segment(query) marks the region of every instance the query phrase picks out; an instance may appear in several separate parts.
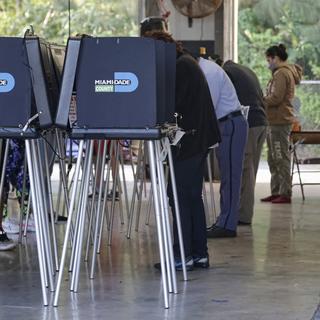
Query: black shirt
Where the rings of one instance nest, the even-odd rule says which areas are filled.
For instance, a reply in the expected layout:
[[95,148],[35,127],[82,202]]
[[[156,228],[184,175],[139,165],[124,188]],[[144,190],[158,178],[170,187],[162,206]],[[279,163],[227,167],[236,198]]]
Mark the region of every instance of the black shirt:
[[267,125],[267,121],[265,111],[265,106],[263,100],[263,93],[258,79],[256,75],[252,70],[245,66],[235,63],[232,61],[227,61],[223,66],[223,68],[226,72],[231,80],[236,90],[238,98],[240,102],[243,106],[250,106],[248,120],[249,127],[254,127]]
[[178,159],[185,159],[206,151],[211,146],[221,141],[220,133],[218,124],[208,86],[205,78],[196,60],[187,54],[183,54],[177,58],[176,77],[176,112],[183,117],[178,122],[179,126],[187,132],[182,138],[178,155]]

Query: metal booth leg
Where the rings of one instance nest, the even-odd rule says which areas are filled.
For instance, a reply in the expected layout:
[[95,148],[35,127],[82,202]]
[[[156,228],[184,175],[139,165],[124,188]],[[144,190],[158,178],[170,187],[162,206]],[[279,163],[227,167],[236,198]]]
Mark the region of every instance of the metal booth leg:
[[[26,152],[24,155],[24,167],[23,178],[22,191],[20,202],[20,216],[19,231],[19,235],[18,242],[21,243],[22,243],[23,227],[24,209],[24,205],[26,188],[26,184],[27,168],[27,163]],[[25,229],[27,229],[27,218],[26,216],[25,223]]]
[[56,290],[54,298],[53,306],[58,307],[58,302],[61,286],[65,263],[67,251],[68,244],[71,228],[72,220],[72,216],[73,216],[76,197],[78,186],[78,181],[80,173],[80,169],[82,160],[82,156],[84,144],[84,142],[82,139],[80,142],[77,161],[75,170],[74,179],[74,183],[72,188],[71,193],[70,205],[68,209],[68,218],[65,235],[63,246],[60,263],[58,278],[56,286]]
[[[4,153],[3,163],[1,172],[0,189],[0,200],[2,203],[3,191],[4,183],[5,179],[6,163],[8,158],[9,148],[10,139],[7,139]],[[0,151],[1,153],[1,149]]]
[[36,202],[37,204],[36,194],[35,179],[33,169],[31,146],[31,145],[29,140],[26,140],[26,154],[27,158],[29,175],[32,200],[34,211],[34,215],[36,231],[37,246],[39,265],[41,282],[41,286],[44,306],[48,306],[48,300],[46,288],[45,264],[43,252],[42,252],[40,243],[41,243],[40,237],[41,237],[40,231],[39,218],[39,213],[37,209]]
[[119,179],[118,170],[119,160],[118,162],[119,152],[119,143],[116,143],[116,152],[115,154],[116,164],[114,176],[113,186],[111,211],[110,216],[110,222],[108,238],[108,243],[109,247],[111,245],[113,229],[114,218],[115,208],[115,203],[116,189],[119,182],[118,179]]
[[129,208],[128,195],[126,179],[125,175],[124,160],[123,155],[123,151],[121,151],[120,154],[120,161],[122,174],[122,178],[123,188],[122,188],[124,192],[125,202],[127,214],[127,219],[129,222]]
[[[99,139],[98,144],[97,155],[95,165],[95,174],[92,173],[93,179],[92,177],[92,182],[93,186],[92,189],[91,206],[90,208],[89,219],[86,245],[85,262],[89,261],[88,260],[90,245],[90,239],[94,244],[95,240],[95,234],[92,229],[92,225],[95,215],[97,221],[101,204],[101,196],[103,192],[102,190],[103,182],[103,173],[102,173],[104,169],[100,170],[100,168],[104,168],[105,162],[106,151],[105,140],[103,143],[103,155],[101,156],[102,141]],[[98,194],[98,199],[96,211],[95,209],[96,201],[95,203],[96,198],[96,194]],[[98,179],[98,175],[100,175],[99,186],[97,186]],[[98,193],[97,191],[98,188]]]
[[183,238],[181,224],[180,211],[179,207],[178,198],[174,168],[174,167],[171,148],[172,147],[168,146],[168,160],[170,172],[170,175],[172,187],[174,202],[177,228],[178,234],[182,265],[183,275],[184,282],[188,280],[185,261],[185,255]]
[[49,279],[50,291],[54,291],[54,286],[53,277],[55,274],[53,260],[52,249],[49,228],[49,217],[47,203],[47,199],[43,191],[46,190],[45,182],[44,177],[43,161],[41,161],[40,144],[40,140],[32,140],[31,143],[34,155],[35,170],[36,178],[37,196],[40,210],[39,215],[41,225],[43,240],[44,238],[45,254],[47,259],[48,279]]
[[146,166],[146,156],[144,152],[142,156],[143,157],[142,162],[142,166],[141,164],[139,172],[138,174],[138,178],[140,175],[140,179],[139,194],[139,199],[137,208],[136,221],[135,227],[135,231],[138,232],[141,211],[143,194],[143,187],[145,187],[144,180],[144,174]]
[[43,145],[45,159],[44,160],[46,178],[48,191],[48,197],[50,209],[50,221],[52,236],[54,255],[55,267],[56,271],[59,271],[59,264],[58,255],[57,244],[56,235],[55,224],[54,215],[53,198],[51,182],[49,168],[48,154],[47,147],[46,145]]
[[171,233],[171,229],[169,219],[169,215],[168,202],[167,198],[165,177],[164,173],[163,162],[160,155],[161,153],[160,141],[155,141],[156,153],[156,157],[158,176],[159,189],[160,199],[160,206],[162,210],[162,218],[165,249],[166,259],[166,268],[168,276],[168,288],[170,292],[178,293],[176,276],[175,263],[173,251],[173,245]]
[[74,267],[71,280],[71,285],[70,290],[76,292],[78,291],[79,281],[80,266],[82,246],[83,242],[84,234],[85,220],[89,189],[90,175],[91,167],[92,163],[93,145],[93,140],[91,140],[89,146],[89,150],[87,150],[88,154],[86,155],[86,159],[84,169],[84,183],[83,196],[84,194],[83,200],[81,204],[79,214],[80,218],[79,223],[79,229],[77,234],[77,238],[75,239],[76,245],[75,258]]
[[301,190],[303,202],[305,199],[304,189],[301,177],[300,166],[298,159],[298,158],[295,147],[294,146],[293,153],[293,162],[295,162],[297,167],[298,176],[299,178],[299,182]]
[[209,180],[210,191],[211,207],[213,214],[213,224],[216,220],[216,213],[215,204],[214,193],[213,182],[212,175],[211,160],[210,162],[211,157],[211,153],[210,151],[207,157],[207,164]]
[[[102,173],[99,186],[100,192],[99,192],[97,208],[95,222],[95,227],[93,235],[93,243],[92,256],[91,265],[90,278],[91,280],[94,276],[95,267],[96,261],[96,257],[98,244],[99,236],[98,238],[99,233],[99,229],[100,223],[102,223],[101,215],[103,215],[103,213],[101,209],[101,202],[102,198],[103,186],[104,168],[106,163],[107,143],[107,141],[104,141],[103,149],[102,164]],[[105,196],[105,198],[107,197],[107,193],[105,192]],[[88,245],[89,236],[88,235],[87,244]],[[107,190],[105,187],[105,191]]]
[[153,197],[151,188],[150,187],[148,199],[147,210],[145,222],[145,225],[149,225],[150,221],[151,211],[153,208]]
[[161,219],[160,202],[158,190],[157,179],[156,168],[155,143],[154,141],[148,141],[148,146],[149,150],[148,150],[150,170],[151,179],[154,201],[156,220],[157,229],[159,248],[160,258],[161,270],[162,280],[164,299],[164,305],[167,310],[169,307],[169,302],[168,285],[166,273],[166,267],[164,247],[163,230]]
[[[60,157],[59,159],[59,163],[62,181],[63,189],[64,191],[65,203],[67,207],[68,208],[69,208],[69,204],[68,187],[66,173],[64,162]],[[58,151],[61,156],[63,153],[62,145],[61,140],[61,136],[59,133],[58,129],[56,129],[56,135]]]
[[136,172],[134,175],[134,185],[133,190],[131,203],[130,208],[129,219],[127,231],[127,238],[129,239],[131,236],[131,230],[133,221],[136,193],[138,196],[138,181],[140,169],[142,163],[141,159],[143,151],[142,150],[142,141],[139,141],[139,150],[137,162]]

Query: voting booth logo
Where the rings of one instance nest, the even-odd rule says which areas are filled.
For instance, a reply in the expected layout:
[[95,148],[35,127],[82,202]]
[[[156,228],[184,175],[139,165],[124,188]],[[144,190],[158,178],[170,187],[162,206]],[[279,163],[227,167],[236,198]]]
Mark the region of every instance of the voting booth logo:
[[12,91],[15,85],[15,80],[13,76],[9,73],[1,73],[0,71],[0,93],[6,93]]
[[115,72],[114,75],[114,79],[104,80],[95,80],[95,92],[105,92],[124,93],[128,93],[133,92],[138,88],[139,82],[137,77],[134,73],[128,72]]

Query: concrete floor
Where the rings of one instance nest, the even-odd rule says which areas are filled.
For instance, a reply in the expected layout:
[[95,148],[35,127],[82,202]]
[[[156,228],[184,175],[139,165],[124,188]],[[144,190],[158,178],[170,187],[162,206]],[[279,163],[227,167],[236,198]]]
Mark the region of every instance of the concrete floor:
[[[189,272],[189,282],[182,281],[182,274],[178,274],[180,294],[170,296],[171,307],[167,310],[163,309],[160,273],[153,268],[153,264],[159,260],[153,218],[150,226],[145,226],[143,215],[139,232],[134,232],[131,240],[125,239],[126,227],[116,223],[112,247],[107,247],[105,233],[103,250],[98,260],[97,273],[94,280],[88,280],[88,266],[83,262],[79,291],[77,294],[68,292],[69,279],[66,273],[59,308],[43,307],[34,234],[28,234],[26,241],[11,252],[0,252],[0,319],[33,319],[132,319],[182,319],[291,320],[320,319],[317,309],[319,303],[320,281],[320,213],[320,186],[306,187],[306,202],[302,202],[299,190],[296,186],[292,205],[279,205],[263,204],[257,201],[253,227],[238,227],[238,237],[233,239],[210,239],[208,243],[211,261],[210,269]],[[256,194],[257,199],[269,193],[269,185],[264,181],[268,179],[263,167],[259,172]],[[59,243],[61,244],[65,226],[58,224]],[[216,195],[218,188],[215,184]]]

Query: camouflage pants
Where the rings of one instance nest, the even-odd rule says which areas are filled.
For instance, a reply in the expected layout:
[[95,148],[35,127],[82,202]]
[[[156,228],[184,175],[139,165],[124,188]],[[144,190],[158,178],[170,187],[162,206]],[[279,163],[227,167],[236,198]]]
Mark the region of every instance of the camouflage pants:
[[291,160],[289,147],[290,145],[290,139],[291,125],[274,125],[268,127],[267,135],[268,155],[268,163],[271,175],[271,195],[281,195],[291,197],[292,191],[291,178],[291,174],[290,170],[291,166]]

